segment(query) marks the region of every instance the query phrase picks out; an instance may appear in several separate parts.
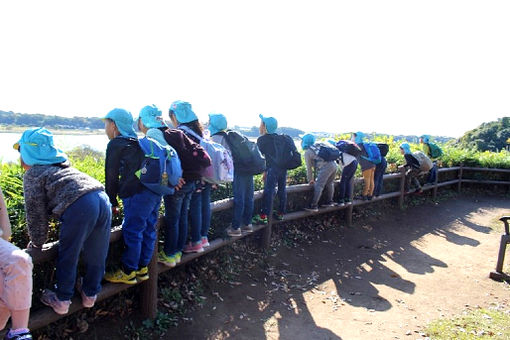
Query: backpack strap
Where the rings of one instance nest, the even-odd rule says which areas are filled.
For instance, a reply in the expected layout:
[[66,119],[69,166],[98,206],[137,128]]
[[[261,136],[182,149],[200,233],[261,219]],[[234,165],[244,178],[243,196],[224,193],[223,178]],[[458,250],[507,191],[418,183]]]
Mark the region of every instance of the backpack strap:
[[199,135],[190,128],[189,127],[184,125],[180,125],[179,128],[180,129],[188,133],[196,138],[201,141],[204,139],[204,138]]

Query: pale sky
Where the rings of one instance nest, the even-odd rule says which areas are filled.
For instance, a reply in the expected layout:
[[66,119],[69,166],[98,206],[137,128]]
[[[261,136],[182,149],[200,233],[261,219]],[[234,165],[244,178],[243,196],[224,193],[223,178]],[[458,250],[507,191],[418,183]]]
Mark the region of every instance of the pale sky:
[[0,1],[0,110],[68,116],[103,116],[114,107],[127,108],[135,117],[144,105],[156,104],[166,116],[171,102],[178,99],[189,101],[202,121],[206,121],[208,112],[220,112],[226,115],[230,125],[252,126],[259,124],[258,114],[274,115],[280,126],[290,126],[309,131],[347,132],[358,131],[397,134],[427,134],[457,137],[481,124],[510,114],[510,1],[295,1],[65,1]]

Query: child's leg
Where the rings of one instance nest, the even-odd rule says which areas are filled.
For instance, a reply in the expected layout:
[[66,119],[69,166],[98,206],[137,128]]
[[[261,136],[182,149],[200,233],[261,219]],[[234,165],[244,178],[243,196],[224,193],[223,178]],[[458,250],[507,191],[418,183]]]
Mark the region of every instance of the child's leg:
[[244,206],[242,210],[243,214],[242,221],[244,225],[250,225],[253,214],[254,204],[254,181],[252,175],[242,175],[242,183],[244,194],[243,204]]
[[[336,165],[332,163],[327,163],[322,166],[318,172],[317,179],[314,186],[314,193],[311,204],[313,206],[317,206],[323,191],[329,184],[330,187],[332,183],[329,182],[332,174],[333,174],[333,177],[336,170]],[[331,196],[332,200],[332,194],[330,193],[331,189],[328,187],[328,196]],[[327,201],[330,202],[330,200]]]
[[243,175],[234,172],[233,191],[233,199],[234,201],[232,225],[232,229],[236,230],[240,228],[242,221],[244,207],[245,201],[245,193],[243,179]]
[[86,296],[95,296],[101,289],[101,281],[104,275],[105,269],[105,264],[108,251],[112,217],[111,206],[107,195],[103,192],[99,192],[97,196],[97,204],[99,207],[99,212],[95,227],[88,237],[85,241],[83,247],[83,254],[82,258],[86,268],[86,273],[83,280],[82,289]]
[[181,207],[183,202],[184,192],[178,191],[172,195],[168,195],[164,196],[165,211],[164,242],[164,250],[165,254],[170,255],[174,255],[177,251],[177,245],[179,234],[179,224]]
[[201,191],[196,191],[192,193],[191,200],[189,210],[191,229],[191,240],[192,244],[196,244],[201,242],[201,238],[202,218],[202,199],[203,191],[199,190]]
[[368,170],[369,172],[369,187],[368,191],[367,196],[371,196],[373,195],[374,187],[374,181],[375,167],[373,168]]
[[201,204],[202,208],[202,216],[201,233],[201,237],[207,237],[210,228],[211,218],[211,207],[210,209],[211,197],[210,199],[212,186],[210,183],[206,184],[202,192],[202,200]]
[[368,194],[370,190],[371,183],[371,179],[373,179],[371,175],[372,175],[371,169],[367,169],[361,172],[364,180],[364,186],[362,194],[364,196],[368,196]]
[[272,206],[272,202],[274,193],[277,183],[278,178],[277,177],[276,168],[268,168],[267,170],[265,183],[263,192],[262,207],[262,214],[267,215],[271,214]]
[[146,222],[146,227],[143,233],[143,237],[141,250],[139,262],[137,269],[147,266],[151,260],[153,255],[156,241],[156,226],[159,214],[159,210],[161,203],[161,196],[155,194],[151,201],[152,205],[151,211]]
[[285,213],[286,211],[286,199],[287,201],[286,190],[287,170],[278,170],[277,181],[278,186],[278,190],[277,194],[279,199],[279,208],[278,212],[281,213]]
[[337,168],[336,163],[332,163],[328,166],[330,167],[329,172],[329,176],[327,179],[325,187],[325,192],[326,202],[329,203],[333,202],[334,192],[334,181],[336,174]]
[[358,161],[354,161],[349,164],[349,165],[345,167],[342,176],[342,181],[344,177],[345,174],[345,183],[346,181],[345,188],[345,193],[343,197],[344,199],[351,200],[351,196],[353,183],[353,179],[358,165]]
[[188,183],[179,190],[184,192],[183,200],[181,206],[181,210],[179,216],[179,228],[177,244],[177,249],[176,247],[177,252],[181,252],[183,249],[187,239],[188,227],[188,217],[190,205],[192,194],[195,189],[195,185],[192,181],[192,183]]

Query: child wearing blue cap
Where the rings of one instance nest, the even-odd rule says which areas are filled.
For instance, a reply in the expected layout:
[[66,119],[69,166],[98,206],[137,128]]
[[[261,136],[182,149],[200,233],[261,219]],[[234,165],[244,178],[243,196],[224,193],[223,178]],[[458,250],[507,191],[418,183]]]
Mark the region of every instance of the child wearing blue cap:
[[403,166],[399,167],[406,169],[406,174],[405,172],[406,177],[405,190],[409,192],[411,183],[413,181],[416,187],[415,193],[421,194],[423,191],[420,183],[418,177],[421,173],[419,161],[413,155],[411,151],[409,143],[401,143],[400,148],[401,153],[404,157],[406,162]]
[[286,206],[286,188],[287,170],[278,166],[275,161],[277,154],[277,147],[283,147],[277,144],[282,143],[276,132],[278,125],[277,120],[273,117],[264,117],[261,113],[259,117],[261,121],[259,128],[260,136],[257,140],[257,144],[261,153],[263,154],[266,160],[266,170],[263,175],[264,181],[264,186],[262,202],[262,210],[260,214],[253,217],[253,223],[258,224],[268,224],[268,216],[272,210],[271,202],[272,202],[276,186],[278,186],[277,196],[279,200],[278,210],[275,217],[279,220],[283,220]]
[[375,164],[367,159],[368,155],[364,144],[366,141],[366,135],[362,132],[357,132],[353,133],[352,140],[358,145],[362,151],[361,155],[358,159],[358,162],[361,168],[362,174],[364,181],[364,185],[361,200],[372,200],[375,185],[374,181],[374,177],[376,168],[376,164]]
[[443,152],[441,148],[436,144],[431,141],[431,137],[428,135],[422,135],[420,138],[420,142],[422,145],[422,149],[426,156],[427,156],[432,160],[433,166],[430,170],[426,183],[427,184],[435,184],[437,178],[438,160],[442,156]]
[[[334,194],[334,181],[337,169],[337,164],[333,161],[327,161],[318,156],[318,152],[314,147],[316,139],[314,135],[310,134],[305,134],[302,138],[301,145],[303,150],[305,150],[304,156],[307,172],[307,180],[310,185],[314,185],[314,194],[310,206],[305,208],[305,210],[316,212],[318,211],[318,204],[323,191],[325,190],[326,200],[324,207],[329,207],[334,206],[333,198]],[[317,171],[317,177],[314,176],[314,167]]]
[[[253,226],[251,222],[252,218],[254,202],[254,187],[253,174],[245,172],[243,172],[241,168],[236,166],[237,158],[235,153],[231,153],[234,159],[234,177],[232,186],[233,190],[233,198],[234,202],[232,224],[226,231],[229,236],[236,237],[241,236],[243,231],[249,233],[253,232]],[[213,141],[222,145],[229,150],[232,150],[230,143],[243,140],[243,136],[239,134],[235,141],[233,138],[227,138],[233,134],[238,132],[228,131],[229,135],[227,137],[227,119],[223,114],[217,113],[209,113],[209,129],[211,137]],[[239,145],[233,145],[232,148],[239,147]]]
[[134,122],[131,113],[123,109],[116,108],[110,111],[105,117],[105,132],[110,140],[107,146],[106,152],[105,171],[106,191],[112,202],[114,212],[118,213],[118,204],[117,196],[123,200],[124,216],[122,224],[122,233],[125,246],[121,259],[121,267],[114,271],[105,274],[105,280],[114,283],[134,284],[148,279],[148,264],[152,257],[156,239],[155,225],[157,221],[158,212],[161,201],[161,196],[144,187],[136,175],[141,166],[144,155],[139,145],[136,133],[133,127]]
[[26,219],[30,242],[28,247],[41,248],[47,239],[50,217],[60,219],[60,228],[58,254],[56,269],[56,292],[47,289],[43,291],[41,301],[52,308],[57,314],[67,314],[76,282],[77,267],[80,253],[87,269],[81,285],[82,305],[88,308],[92,307],[101,288],[100,282],[104,274],[105,264],[109,243],[111,220],[111,205],[101,183],[89,176],[71,167],[65,154],[53,145],[53,133],[43,128],[27,129],[14,147],[19,150],[21,157],[21,164],[26,171],[23,178]]
[[11,235],[11,226],[7,210],[2,191],[0,190],[0,330],[3,330],[9,318],[11,318],[11,328],[7,332],[4,339],[32,339],[28,325],[30,310],[32,299],[32,272],[33,266],[31,256],[8,241]]

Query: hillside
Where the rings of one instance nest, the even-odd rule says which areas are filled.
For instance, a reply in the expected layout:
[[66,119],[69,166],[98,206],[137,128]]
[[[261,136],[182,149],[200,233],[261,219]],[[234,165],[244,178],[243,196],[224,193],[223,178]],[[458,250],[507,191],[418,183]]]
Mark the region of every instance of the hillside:
[[510,141],[510,117],[503,117],[496,121],[484,123],[472,130],[467,132],[460,138],[458,143],[460,147],[474,149],[481,151],[492,151],[497,152],[505,148]]

